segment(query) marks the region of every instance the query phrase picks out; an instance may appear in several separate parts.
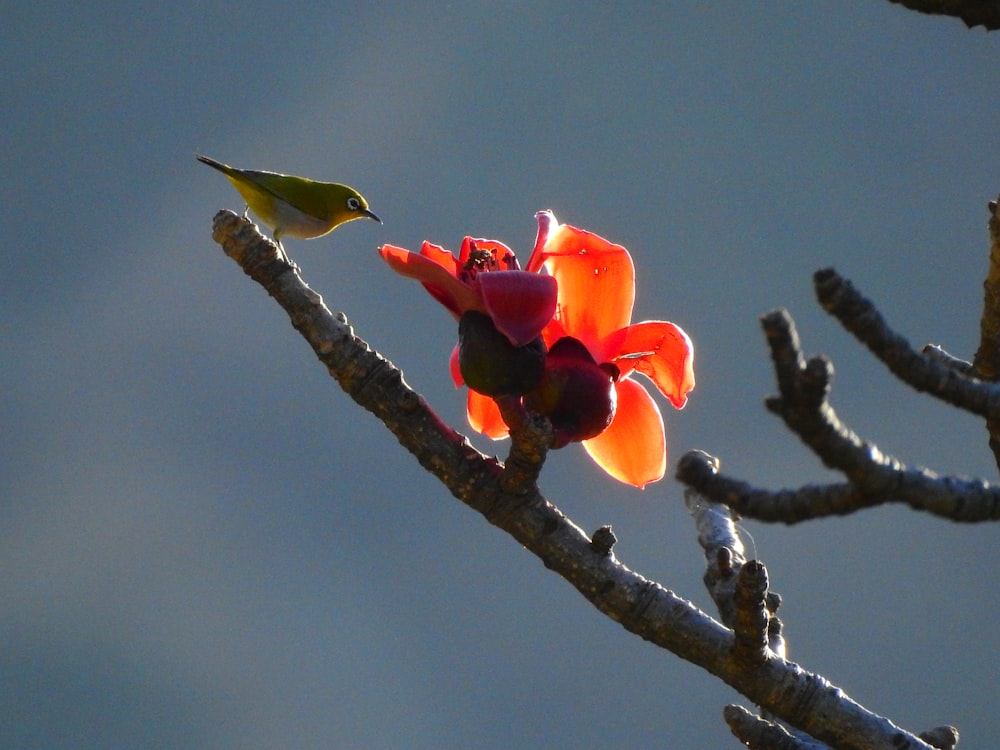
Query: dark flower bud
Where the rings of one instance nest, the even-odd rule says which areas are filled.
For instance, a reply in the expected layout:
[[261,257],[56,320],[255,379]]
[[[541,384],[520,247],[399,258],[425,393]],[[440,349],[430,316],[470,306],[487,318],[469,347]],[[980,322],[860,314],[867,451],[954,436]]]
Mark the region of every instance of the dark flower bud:
[[540,336],[523,346],[514,346],[505,335],[498,331],[489,315],[475,310],[470,310],[462,314],[459,324],[459,368],[463,379],[470,388],[486,396],[522,395],[536,386],[542,377],[546,359],[546,348]]
[[523,402],[526,409],[549,416],[555,432],[554,448],[562,447],[570,442],[580,441],[595,437],[606,429],[614,417],[618,396],[613,383],[618,377],[618,368],[611,364],[597,364],[586,347],[577,339],[568,336],[558,339],[548,352],[543,375],[537,387],[524,396]]

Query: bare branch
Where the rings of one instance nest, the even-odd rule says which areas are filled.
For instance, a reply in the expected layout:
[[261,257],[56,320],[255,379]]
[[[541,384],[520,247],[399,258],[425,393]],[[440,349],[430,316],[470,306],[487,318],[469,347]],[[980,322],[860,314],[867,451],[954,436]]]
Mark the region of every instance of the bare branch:
[[[980,326],[980,343],[972,365],[974,373],[985,380],[995,382],[1000,378],[1000,218],[998,214],[996,201],[991,201],[988,206],[990,213],[990,218],[988,224],[991,243],[988,274],[984,284],[984,303]],[[987,429],[989,436],[989,446],[1000,469],[1000,419],[994,413],[987,417]]]
[[988,225],[990,240],[990,253],[987,277],[984,283],[984,302],[980,328],[980,343],[973,364],[976,373],[985,380],[994,381],[1000,379],[1000,220],[997,201],[991,201],[988,206],[990,214]]
[[952,355],[938,345],[934,344],[926,344],[922,350],[923,354],[958,372],[963,375],[971,377],[977,377],[972,363]]
[[829,746],[810,739],[797,736],[778,724],[758,716],[738,705],[728,705],[724,710],[723,715],[733,734],[751,750],[828,750]]
[[970,29],[981,25],[988,31],[1000,29],[1000,4],[994,0],[889,0],[913,11],[931,15],[944,15],[961,19]]
[[830,515],[840,515],[887,502],[903,502],[913,508],[957,521],[976,522],[1000,519],[1000,487],[981,480],[942,476],[922,467],[911,468],[899,460],[883,453],[875,444],[865,441],[840,422],[828,399],[833,366],[825,357],[804,358],[793,320],[786,310],[776,310],[761,317],[771,351],[781,395],[766,399],[767,408],[778,415],[828,467],[844,472],[849,483],[771,492],[753,488],[750,484],[718,475],[715,461],[698,452],[688,452],[678,464],[677,478],[712,500],[726,503],[741,515],[789,524]]
[[320,297],[303,282],[296,268],[280,255],[277,246],[260,236],[250,223],[230,211],[221,211],[215,216],[213,236],[226,252],[285,309],[291,320],[341,387],[358,403],[381,420],[407,450],[455,496],[512,537],[572,585],[599,610],[635,634],[711,672],[762,707],[810,735],[837,748],[887,750],[930,747],[920,739],[858,705],[828,681],[772,654],[751,669],[732,657],[733,633],[689,602],[626,567],[614,557],[607,533],[589,538],[536,490],[517,480],[517,493],[505,489],[505,466],[475,450],[464,437],[443,423],[420,396],[410,389],[396,367],[355,335],[342,314],[333,315]]
[[[703,581],[718,609],[723,623],[736,631],[734,649],[744,649],[744,653],[737,653],[737,657],[752,663],[763,659],[768,649],[782,658],[786,656],[780,621],[774,614],[780,605],[780,596],[767,590],[767,573],[759,562],[746,562],[743,545],[736,528],[733,510],[726,505],[712,501],[690,488],[685,491],[685,502],[695,521],[699,543],[703,548],[707,563]],[[705,454],[701,454],[713,469],[718,470],[718,460]]]
[[988,418],[1000,418],[1000,387],[976,378],[963,376],[958,370],[942,363],[939,358],[928,356],[913,349],[907,340],[892,330],[872,303],[858,292],[851,283],[831,268],[816,272],[814,280],[817,297],[825,310],[835,316],[844,327],[870,349],[898,378],[918,391],[925,392],[962,409]]
[[754,487],[748,483],[719,473],[715,459],[700,451],[690,451],[679,459],[676,474],[677,479],[712,500],[730,507],[735,514],[767,522],[778,522],[790,524],[831,516],[846,515],[881,503],[880,499],[867,497],[849,484],[807,485],[799,488],[773,491]]

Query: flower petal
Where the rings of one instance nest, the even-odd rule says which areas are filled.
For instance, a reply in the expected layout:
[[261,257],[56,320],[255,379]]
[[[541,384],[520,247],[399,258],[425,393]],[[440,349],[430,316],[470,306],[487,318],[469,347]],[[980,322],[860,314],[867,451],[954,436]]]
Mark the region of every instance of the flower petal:
[[642,386],[632,380],[625,379],[617,382],[618,404],[614,419],[608,428],[598,436],[583,442],[583,446],[596,463],[610,475],[621,482],[642,488],[649,482],[657,481],[664,476],[666,465],[666,438],[661,414],[655,402]]
[[550,235],[557,230],[560,226],[552,210],[544,210],[534,214],[538,224],[535,244],[525,270],[532,272],[540,272],[545,261],[544,249]]
[[550,321],[556,309],[557,299],[557,283],[552,277],[524,271],[514,270],[481,273],[476,276],[482,301],[496,328],[507,337],[514,346],[523,346],[536,338]]
[[693,365],[694,354],[691,340],[679,326],[665,321],[644,321],[619,330],[605,341],[606,345],[618,349],[608,357],[619,367],[623,378],[634,370],[650,378],[662,394],[678,409],[684,408],[688,393],[696,386]]
[[509,429],[500,414],[499,408],[493,399],[478,393],[470,389],[468,393],[467,406],[468,420],[471,427],[475,430],[495,440],[507,437]]
[[635,275],[632,261],[625,247],[611,243],[595,234],[562,224],[550,234],[544,248],[538,256],[533,254],[529,268],[541,259],[549,273],[557,280],[559,289],[558,309],[556,315],[568,333],[581,341],[596,354],[602,339],[630,322],[635,292]]
[[443,249],[425,242],[420,254],[413,253],[402,248],[390,245],[385,245],[379,248],[379,253],[394,271],[404,276],[420,281],[431,295],[458,317],[465,311],[471,309],[481,310],[482,306],[474,289],[461,281],[455,275],[455,258]]
[[449,369],[451,376],[456,388],[462,387],[465,383],[461,371],[459,357],[459,345],[457,344],[453,349],[449,359]]

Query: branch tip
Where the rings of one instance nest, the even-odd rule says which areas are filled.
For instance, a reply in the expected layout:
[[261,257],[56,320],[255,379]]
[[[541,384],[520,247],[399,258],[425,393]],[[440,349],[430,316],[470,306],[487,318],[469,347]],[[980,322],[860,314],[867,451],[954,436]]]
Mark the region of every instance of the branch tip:
[[690,450],[678,460],[675,476],[678,480],[690,485],[695,485],[702,479],[709,477],[718,473],[722,462],[717,458],[701,450]]

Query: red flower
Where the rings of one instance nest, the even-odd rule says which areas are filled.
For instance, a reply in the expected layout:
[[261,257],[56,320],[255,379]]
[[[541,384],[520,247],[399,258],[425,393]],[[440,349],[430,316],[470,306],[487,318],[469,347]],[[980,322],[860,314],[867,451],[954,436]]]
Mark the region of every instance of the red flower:
[[[503,243],[466,237],[457,259],[441,247],[425,242],[418,255],[388,244],[379,249],[382,256],[396,272],[417,280],[463,324],[459,328],[469,339],[465,359],[477,363],[462,371],[477,372],[476,386],[485,392],[522,394],[525,408],[548,415],[555,432],[554,448],[579,440],[597,464],[617,480],[640,487],[663,476],[666,465],[666,438],[660,410],[648,392],[631,377],[637,372],[647,376],[676,409],[682,408],[694,384],[692,343],[681,328],[664,320],[630,324],[635,288],[634,266],[626,249],[591,233],[557,223],[552,212],[537,213],[539,227],[535,246],[525,271],[519,269],[513,253]],[[468,419],[473,428],[495,439],[509,433],[493,398],[469,388]],[[514,365],[503,341],[503,359],[493,360],[496,344],[490,338],[493,328],[503,336],[520,359]],[[450,362],[455,385],[463,385],[457,346]],[[505,375],[520,368],[531,375],[514,378],[514,387]],[[539,375],[539,379],[521,390],[517,386]]]
[[496,328],[516,347],[526,345],[536,338],[552,318],[556,304],[556,281],[551,277],[520,270],[514,253],[501,242],[465,237],[458,258],[439,246],[424,242],[419,255],[389,244],[379,248],[380,254],[397,273],[421,281],[430,294],[448,309],[457,320],[467,311],[473,310],[488,314]]
[[[579,415],[585,429],[571,422],[562,440],[580,440],[595,462],[617,480],[640,487],[663,476],[666,465],[666,438],[660,410],[647,391],[631,377],[636,372],[646,375],[675,408],[682,408],[694,383],[692,342],[680,327],[666,321],[646,321],[630,325],[635,289],[634,266],[626,249],[594,234],[569,226],[559,225],[550,211],[537,213],[539,228],[536,244],[525,270],[539,272],[544,268],[558,283],[558,304],[554,317],[541,334],[551,351],[562,337],[572,337],[586,348],[593,362],[587,364],[576,353],[577,366],[561,358],[559,365],[562,373],[577,370],[586,381],[593,382],[594,365],[605,371],[614,393],[608,400],[611,412],[609,425],[593,434],[597,420],[592,412],[604,410],[604,401],[579,404],[588,413]],[[470,390],[468,402],[469,424],[492,438],[500,438],[508,433],[494,401]],[[525,397],[526,404],[532,404],[533,393]],[[560,426],[555,422],[558,443]]]

